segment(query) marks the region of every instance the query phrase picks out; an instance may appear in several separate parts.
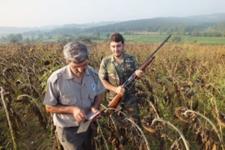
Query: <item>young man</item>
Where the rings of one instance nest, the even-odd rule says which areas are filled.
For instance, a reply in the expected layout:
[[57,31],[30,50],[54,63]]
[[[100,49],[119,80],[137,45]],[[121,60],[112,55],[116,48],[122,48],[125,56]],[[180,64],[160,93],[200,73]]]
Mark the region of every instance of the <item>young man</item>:
[[129,77],[134,71],[138,77],[142,77],[143,71],[139,70],[135,70],[137,69],[137,63],[136,58],[126,53],[124,49],[124,40],[123,36],[119,33],[114,33],[111,35],[110,42],[110,48],[112,52],[112,55],[104,57],[100,65],[99,76],[105,88],[110,91],[107,94],[107,99],[110,101],[117,94],[123,95],[123,99],[120,105],[123,111],[127,112],[127,115],[130,115],[140,126],[139,108],[138,108],[136,93],[134,86],[134,84],[130,85],[128,89],[125,89],[120,86],[129,78]]
[[62,68],[54,72],[49,78],[47,84],[47,91],[43,102],[46,106],[47,112],[53,113],[53,122],[56,127],[57,136],[60,142],[65,150],[76,150],[91,149],[91,132],[90,128],[87,132],[78,134],[77,131],[79,124],[85,120],[89,112],[97,112],[101,101],[102,96],[101,96],[104,91],[105,90],[100,81],[97,74],[92,67],[88,66],[88,50],[86,46],[78,42],[73,42],[65,45],[64,50],[63,49],[65,59],[68,64]]

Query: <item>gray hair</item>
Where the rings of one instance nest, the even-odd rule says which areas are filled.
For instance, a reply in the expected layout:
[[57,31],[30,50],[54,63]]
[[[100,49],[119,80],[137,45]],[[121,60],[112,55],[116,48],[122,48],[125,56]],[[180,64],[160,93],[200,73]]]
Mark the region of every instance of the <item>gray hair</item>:
[[64,58],[68,61],[73,61],[75,63],[80,63],[86,60],[87,58],[88,60],[88,50],[86,46],[86,45],[83,44],[79,42],[70,42],[68,43],[64,46],[63,52],[64,56]]

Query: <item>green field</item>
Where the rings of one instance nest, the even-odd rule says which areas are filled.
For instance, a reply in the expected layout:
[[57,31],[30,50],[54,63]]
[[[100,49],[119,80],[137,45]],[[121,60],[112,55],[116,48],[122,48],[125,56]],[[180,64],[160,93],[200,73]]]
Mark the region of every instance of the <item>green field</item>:
[[[171,41],[179,43],[191,43],[208,44],[225,44],[225,37],[209,37],[197,36],[179,35],[173,35]],[[156,34],[131,34],[127,35],[125,34],[124,36],[126,40],[126,41],[131,42],[149,43],[157,43],[162,41],[168,35],[162,34],[164,35]]]

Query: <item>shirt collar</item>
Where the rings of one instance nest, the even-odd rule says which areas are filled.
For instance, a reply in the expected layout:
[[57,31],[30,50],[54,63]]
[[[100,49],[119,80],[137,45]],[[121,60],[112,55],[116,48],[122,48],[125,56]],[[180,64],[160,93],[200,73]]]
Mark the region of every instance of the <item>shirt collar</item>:
[[[114,57],[112,53],[111,58],[111,62],[116,62],[116,61]],[[125,52],[121,55],[123,55],[123,59],[122,57],[123,61],[126,57],[127,55]]]
[[[69,65],[67,65],[65,70],[64,73],[64,78],[67,79],[73,79],[74,77],[69,67]],[[87,66],[87,68],[85,72],[84,76],[89,76],[90,74],[89,66]]]

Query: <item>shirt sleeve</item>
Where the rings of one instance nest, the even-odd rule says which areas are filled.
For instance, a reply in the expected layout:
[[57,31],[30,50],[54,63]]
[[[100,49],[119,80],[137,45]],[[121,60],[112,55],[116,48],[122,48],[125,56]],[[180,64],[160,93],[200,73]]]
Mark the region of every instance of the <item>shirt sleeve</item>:
[[98,79],[97,86],[96,96],[97,95],[98,95],[104,92],[105,92],[106,89],[104,87],[101,81]]
[[103,59],[101,62],[98,74],[100,79],[105,79],[103,80],[107,79],[107,73],[105,60]]
[[43,104],[48,105],[57,105],[58,103],[58,93],[56,89],[56,82],[55,84],[52,80],[48,79],[47,84],[47,91],[46,91],[44,99]]

